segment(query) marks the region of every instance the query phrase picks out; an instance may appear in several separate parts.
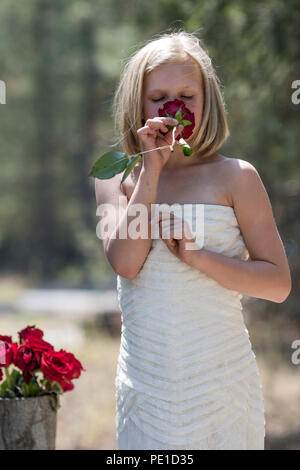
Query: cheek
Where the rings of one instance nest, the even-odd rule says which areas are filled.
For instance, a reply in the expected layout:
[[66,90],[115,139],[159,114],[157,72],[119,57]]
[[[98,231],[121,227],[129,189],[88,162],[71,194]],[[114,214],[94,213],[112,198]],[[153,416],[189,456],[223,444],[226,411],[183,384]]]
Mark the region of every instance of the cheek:
[[190,107],[187,103],[187,107],[194,113],[195,117],[195,128],[197,128],[200,124],[202,120],[203,110],[203,102],[200,100],[198,100],[192,104],[190,104]]
[[145,106],[145,113],[146,119],[151,118],[153,118],[159,116],[158,111],[158,110],[160,106],[158,103],[150,102],[148,102]]

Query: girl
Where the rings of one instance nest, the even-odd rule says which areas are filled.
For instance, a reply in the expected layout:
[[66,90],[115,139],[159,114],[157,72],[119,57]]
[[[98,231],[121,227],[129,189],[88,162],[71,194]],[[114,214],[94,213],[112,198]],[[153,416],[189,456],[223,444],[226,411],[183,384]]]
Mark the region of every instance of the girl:
[[[105,254],[116,273],[119,304],[122,314],[122,331],[116,378],[116,418],[118,449],[211,449],[264,449],[265,423],[262,389],[256,359],[243,318],[241,300],[243,294],[276,302],[284,302],[291,289],[290,272],[283,245],[277,230],[268,196],[258,173],[252,164],[244,160],[226,157],[217,152],[229,134],[226,120],[223,100],[211,61],[195,34],[180,31],[158,36],[134,53],[124,68],[114,103],[116,123],[121,126],[124,150],[128,155],[172,144],[172,132],[166,125],[177,125],[169,117],[159,117],[159,109],[168,100],[181,99],[195,116],[195,127],[187,142],[194,150],[193,156],[185,156],[180,145],[146,153],[122,185],[120,174],[108,180],[95,179],[97,205],[108,203],[118,212],[115,221],[113,209],[110,214],[110,234],[103,242]],[[159,203],[183,205],[190,204],[203,216],[203,243],[193,250],[186,248],[191,233],[178,235],[177,228],[187,220],[182,216],[166,220],[162,215],[156,220],[160,235],[158,239],[130,237],[127,231],[136,207],[147,210],[146,226],[150,231],[152,206]],[[179,135],[183,128],[176,127],[175,137]],[[125,231],[127,237],[119,237]]]

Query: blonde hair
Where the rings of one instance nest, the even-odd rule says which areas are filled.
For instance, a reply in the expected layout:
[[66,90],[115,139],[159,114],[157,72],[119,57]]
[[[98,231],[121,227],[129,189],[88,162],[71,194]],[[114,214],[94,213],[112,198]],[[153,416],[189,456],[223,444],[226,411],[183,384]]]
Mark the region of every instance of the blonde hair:
[[196,34],[183,31],[174,31],[170,33],[161,34],[147,42],[144,46],[135,52],[125,64],[121,73],[120,81],[114,96],[113,103],[114,124],[120,138],[123,142],[124,151],[129,155],[137,154],[141,151],[137,131],[142,125],[142,98],[144,79],[145,75],[164,63],[191,58],[199,65],[202,77],[204,97],[204,104],[201,124],[198,133],[193,134],[189,143],[197,154],[203,158],[211,156],[220,148],[229,135],[228,125],[227,125],[225,105],[221,91],[221,85],[213,67],[212,62]]

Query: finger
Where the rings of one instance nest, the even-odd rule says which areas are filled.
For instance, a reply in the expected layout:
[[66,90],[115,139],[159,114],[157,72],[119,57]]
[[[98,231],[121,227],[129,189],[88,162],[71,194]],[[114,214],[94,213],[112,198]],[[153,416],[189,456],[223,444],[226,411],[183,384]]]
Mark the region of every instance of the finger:
[[168,133],[168,127],[163,123],[162,123],[158,126],[157,127],[155,123],[155,126],[152,126],[150,123],[149,126],[151,129],[155,129],[156,132],[160,131],[163,135],[167,133]]
[[183,227],[183,223],[182,219],[178,218],[179,217],[174,216],[174,218],[165,218],[159,221],[160,224],[162,224],[162,226],[166,226],[167,224],[171,225],[175,227]]
[[161,233],[163,233],[167,236],[173,236],[174,230],[172,229],[174,228],[169,225],[166,225],[168,226],[162,227],[160,226]]
[[151,123],[155,122],[164,123],[164,125],[171,125],[173,126],[178,124],[178,120],[175,118],[170,117],[156,116],[156,117],[148,119],[146,122],[147,125],[149,121]]
[[173,213],[164,213],[155,217],[151,223],[152,226],[158,223],[160,228],[160,230],[163,226],[164,228],[169,227],[175,227],[176,229],[182,227],[182,219],[176,216],[175,217]]
[[144,126],[143,128],[138,129],[138,131],[137,132],[139,136],[144,135],[156,135],[156,131],[153,129],[152,129],[148,126]]
[[183,227],[181,223],[165,220],[159,222],[159,227],[160,225],[161,230],[168,231],[173,234],[177,234],[182,236],[182,235],[184,231]]
[[163,237],[166,238],[170,239],[179,240],[183,239],[183,235],[181,231],[174,231],[167,229],[162,231]]
[[175,251],[174,250],[176,247],[176,241],[172,239],[167,239],[162,241],[164,241],[164,242],[171,251]]
[[153,225],[161,220],[165,219],[169,219],[170,218],[170,214],[167,212],[160,212],[158,216],[157,214],[151,221],[151,225]]
[[169,125],[174,126],[178,124],[178,121],[175,119],[171,118],[155,117],[157,118],[149,119],[146,122],[146,126],[149,126],[151,129],[158,130],[168,131],[167,125]]
[[[176,137],[181,133],[184,127],[181,123],[177,128],[176,126],[175,135]],[[166,132],[159,131],[164,135],[164,137],[167,136],[172,138],[173,132],[173,128],[171,129]]]
[[172,212],[166,212],[158,211],[160,212],[151,219],[151,224],[153,224],[154,226],[155,223],[160,222],[163,220],[167,220],[174,221],[181,223],[185,219],[182,219],[182,217],[177,216]]
[[184,238],[188,240],[192,240],[195,237],[191,231],[188,224],[183,225],[182,220],[172,221],[164,220],[160,222],[159,223],[159,224],[162,230],[166,231],[172,238],[176,239],[180,239],[180,240]]
[[183,125],[179,125],[175,132],[175,134],[176,136],[181,133],[184,128],[184,126]]
[[154,120],[147,120],[145,127],[148,127],[153,130],[157,131],[161,130],[166,131],[168,131],[168,129],[165,123],[161,120],[156,120],[152,119]]
[[163,229],[170,228],[171,230],[183,232],[184,231],[184,227],[182,221],[180,220],[163,220],[159,222],[160,225]]
[[181,234],[182,232],[181,227],[168,222],[169,221],[161,221],[160,224],[161,230],[174,236],[174,234]]

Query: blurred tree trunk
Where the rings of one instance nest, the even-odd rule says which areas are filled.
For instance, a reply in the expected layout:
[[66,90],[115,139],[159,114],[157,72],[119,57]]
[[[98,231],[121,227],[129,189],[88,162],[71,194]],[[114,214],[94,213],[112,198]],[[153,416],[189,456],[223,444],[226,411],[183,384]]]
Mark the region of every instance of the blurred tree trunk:
[[[79,131],[79,151],[76,164],[78,173],[79,192],[78,199],[81,204],[82,216],[82,220],[86,229],[90,230],[94,225],[94,217],[90,209],[91,199],[92,195],[88,177],[92,160],[91,157],[94,153],[95,149],[95,129],[100,109],[100,103],[97,98],[97,86],[100,80],[100,74],[95,63],[96,52],[99,45],[96,46],[95,38],[96,30],[95,17],[91,14],[81,20],[80,29],[81,58],[82,62],[81,75],[82,104],[79,119],[80,128]],[[93,12],[92,7],[90,12]]]
[[32,212],[31,216],[32,230],[32,249],[34,254],[32,266],[34,273],[42,280],[51,276],[55,270],[52,262],[55,258],[57,230],[55,216],[56,207],[53,171],[54,144],[55,97],[57,84],[55,80],[54,67],[55,56],[51,50],[51,39],[54,16],[54,8],[57,0],[50,2],[46,0],[37,0],[33,9],[32,28],[32,36],[34,60],[32,91],[33,89],[33,110],[35,130],[33,149],[35,160],[35,169],[31,188],[32,198]]

